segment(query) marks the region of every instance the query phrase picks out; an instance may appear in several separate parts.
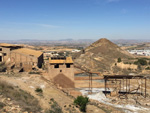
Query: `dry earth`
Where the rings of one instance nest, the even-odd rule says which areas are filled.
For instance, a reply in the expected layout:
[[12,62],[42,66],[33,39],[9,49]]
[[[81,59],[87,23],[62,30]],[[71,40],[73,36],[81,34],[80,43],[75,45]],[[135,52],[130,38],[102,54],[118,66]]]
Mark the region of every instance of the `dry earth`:
[[[58,107],[57,106],[57,110],[59,107],[61,108],[63,113],[80,113],[79,109],[77,106],[73,105],[74,98],[70,96],[66,93],[59,89],[52,83],[49,80],[45,79],[45,78],[49,77],[45,74],[42,76],[46,77],[44,78],[40,75],[36,74],[30,74],[23,72],[25,73],[20,73],[11,75],[3,74],[0,75],[0,80],[3,81],[7,82],[9,84],[14,87],[18,87],[18,88],[23,90],[31,95],[36,99],[37,99],[42,109],[38,112],[43,113],[50,113],[45,111],[54,109],[54,103],[56,103]],[[16,103],[15,100],[12,99],[4,96],[5,95],[0,95],[0,102],[3,102],[3,104],[8,105],[4,107],[3,110],[8,112],[9,113],[20,113],[21,110],[26,113],[29,111],[23,111],[23,110],[22,106]],[[117,113],[121,113],[120,110],[118,110],[112,107],[107,106],[98,102],[94,103],[93,103],[91,99],[90,102],[87,107],[87,113],[93,112],[91,113],[97,113],[101,111],[104,111],[101,113],[111,113],[107,111],[111,111],[113,113],[113,111]],[[41,88],[43,91],[43,93],[34,92],[36,88]],[[60,112],[54,112],[57,113],[62,113]],[[14,108],[14,112],[13,110]],[[6,113],[5,111],[4,113]],[[37,113],[36,111],[35,113]],[[107,110],[108,109],[110,110]]]
[[[1,75],[0,78],[1,81],[8,81],[6,82],[13,85],[11,86],[16,86],[25,91],[30,93],[32,95],[38,100],[40,105],[42,108],[42,109],[46,110],[50,109],[50,103],[49,105],[50,99],[54,99],[62,109],[64,111],[66,111],[64,107],[66,104],[66,106],[68,105],[72,105],[73,103],[73,98],[67,96],[67,94],[63,93],[61,90],[57,89],[54,85],[49,83],[42,78],[41,75],[32,74],[32,75],[25,73],[21,75],[19,76],[21,77],[17,77],[20,75],[14,76],[9,76],[11,75],[5,76],[7,75]],[[35,91],[36,88],[40,88],[44,91],[42,92],[44,93],[40,94],[36,92]],[[76,108],[74,113],[77,112],[77,113],[80,111],[77,109]]]

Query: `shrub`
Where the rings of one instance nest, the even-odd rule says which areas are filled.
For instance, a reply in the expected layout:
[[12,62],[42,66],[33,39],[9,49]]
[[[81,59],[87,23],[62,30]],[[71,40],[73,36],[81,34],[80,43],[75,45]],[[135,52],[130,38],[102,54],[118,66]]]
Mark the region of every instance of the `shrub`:
[[120,63],[122,61],[120,57],[119,57],[117,62]]
[[124,64],[129,64],[129,62],[124,62]]
[[56,101],[52,98],[52,100],[51,98],[49,104],[51,104],[51,109],[48,110],[44,113],[63,113],[61,108]]
[[33,71],[29,72],[29,74],[40,74],[40,72],[36,72]]
[[75,105],[79,105],[80,106],[80,110],[84,112],[86,112],[86,106],[89,101],[88,97],[78,96],[74,101],[74,102]]
[[138,59],[138,61],[135,61],[134,64],[139,65],[137,64],[143,65],[147,65],[147,61],[144,59]]
[[36,88],[36,90],[34,91],[42,93],[44,91],[40,88]]
[[133,70],[130,68],[128,68],[128,70]]
[[146,67],[145,70],[150,70],[150,67]]

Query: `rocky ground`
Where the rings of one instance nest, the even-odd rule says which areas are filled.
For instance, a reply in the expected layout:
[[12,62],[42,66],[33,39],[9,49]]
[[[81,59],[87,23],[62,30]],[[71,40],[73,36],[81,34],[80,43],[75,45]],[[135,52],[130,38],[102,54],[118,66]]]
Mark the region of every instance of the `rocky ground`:
[[[17,104],[9,98],[4,97],[6,96],[0,95],[0,112],[3,113],[19,113],[24,111],[23,110],[20,106],[20,105]],[[26,113],[26,111],[24,112],[25,113]]]
[[[11,74],[0,74],[0,81],[6,83],[8,87],[7,88],[4,84],[6,90],[2,90],[4,85],[0,85],[0,95],[0,113],[31,113],[29,112],[36,113],[80,113],[80,111],[78,107],[73,104],[74,98],[62,90],[57,88],[54,84],[47,80],[48,76],[46,74],[42,74],[42,76],[39,74],[30,74],[23,72],[25,73]],[[104,104],[96,102],[93,102],[91,99],[87,106],[87,113],[106,113],[115,112],[120,113],[123,112],[119,110],[112,107],[107,106]],[[34,91],[38,88],[42,89],[42,92],[38,91],[40,92]],[[36,105],[36,109],[34,108]],[[12,93],[7,93],[10,92]]]
[[[35,74],[31,74],[23,73],[20,75],[1,75],[0,78],[1,81],[7,81],[7,83],[14,87],[18,87],[19,89],[23,89],[24,91],[29,93],[31,95],[38,100],[39,104],[44,111],[49,111],[53,106],[53,108],[56,107],[56,108],[56,109],[61,108],[62,111],[70,112],[68,111],[72,109],[72,107],[66,108],[70,105],[73,106],[73,98],[70,97],[66,94],[60,90],[56,88],[53,84],[47,83],[49,82],[45,80],[40,76],[42,75]],[[42,93],[34,91],[37,89],[35,88],[39,88],[42,89],[43,92]],[[72,113],[78,113],[80,112],[78,108],[74,108],[74,112]],[[51,99],[55,101],[55,104],[57,103],[58,107],[55,106],[57,105],[50,104],[51,102],[52,104]],[[7,97],[3,98],[3,96],[2,95],[2,100],[6,98],[7,100]],[[7,105],[7,101],[6,104],[4,101],[4,105],[5,104]],[[43,110],[39,111],[42,112],[42,111]]]

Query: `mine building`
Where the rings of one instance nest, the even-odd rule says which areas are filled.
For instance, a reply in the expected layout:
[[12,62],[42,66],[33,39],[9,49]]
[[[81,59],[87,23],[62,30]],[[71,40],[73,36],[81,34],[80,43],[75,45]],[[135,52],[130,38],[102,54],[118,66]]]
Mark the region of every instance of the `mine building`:
[[74,88],[74,68],[73,61],[71,57],[52,57],[54,58],[50,58],[49,61],[48,72],[51,80],[56,84],[57,84],[63,88]]
[[41,68],[43,63],[43,53],[40,51],[38,51],[26,48],[19,48],[21,49],[12,50],[10,55],[11,63],[14,63],[16,67],[21,67],[25,70],[23,71],[31,71],[33,67],[34,68],[37,68],[35,67]]
[[0,44],[0,62],[9,62],[10,60],[10,52],[13,50],[17,49],[22,48],[22,46],[13,44],[1,43]]
[[13,69],[13,68],[17,67],[19,71],[20,70],[25,71],[30,71],[34,68],[41,68],[43,63],[43,53],[40,51],[38,51],[26,48],[22,48],[24,47],[19,45],[14,44],[0,43],[0,62],[4,62],[6,64],[7,68],[7,70]]

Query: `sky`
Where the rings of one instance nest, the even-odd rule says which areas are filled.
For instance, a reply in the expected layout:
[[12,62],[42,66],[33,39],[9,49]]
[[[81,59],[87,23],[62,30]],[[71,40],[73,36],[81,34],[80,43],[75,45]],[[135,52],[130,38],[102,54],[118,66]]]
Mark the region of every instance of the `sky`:
[[150,0],[0,0],[0,40],[14,40],[27,39],[48,40],[71,39],[97,39],[101,38],[116,39],[138,39],[143,40],[150,39]]

